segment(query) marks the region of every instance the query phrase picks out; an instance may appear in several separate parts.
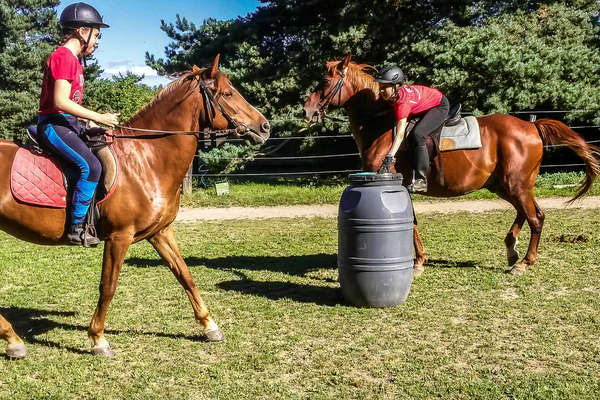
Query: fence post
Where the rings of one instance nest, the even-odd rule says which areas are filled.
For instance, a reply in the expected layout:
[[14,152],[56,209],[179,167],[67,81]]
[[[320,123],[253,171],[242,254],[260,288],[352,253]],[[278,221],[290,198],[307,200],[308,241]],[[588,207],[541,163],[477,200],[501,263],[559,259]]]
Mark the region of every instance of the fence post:
[[182,190],[184,195],[188,195],[192,193],[192,171],[193,161],[192,161],[185,175],[182,186],[183,188]]

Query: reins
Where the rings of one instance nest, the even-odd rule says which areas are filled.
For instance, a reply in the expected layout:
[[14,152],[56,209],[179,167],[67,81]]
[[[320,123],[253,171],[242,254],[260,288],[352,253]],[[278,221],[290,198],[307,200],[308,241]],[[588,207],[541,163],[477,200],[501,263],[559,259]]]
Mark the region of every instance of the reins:
[[224,137],[233,133],[242,136],[239,131],[239,128],[231,129],[217,130],[206,128],[205,130],[193,131],[173,131],[126,127],[127,126],[116,125],[115,127],[121,130],[128,130],[140,132],[144,132],[147,134],[139,135],[124,135],[112,133],[112,131],[106,131],[106,136],[114,138],[142,139],[146,139],[176,135],[194,135],[199,139],[202,137]]

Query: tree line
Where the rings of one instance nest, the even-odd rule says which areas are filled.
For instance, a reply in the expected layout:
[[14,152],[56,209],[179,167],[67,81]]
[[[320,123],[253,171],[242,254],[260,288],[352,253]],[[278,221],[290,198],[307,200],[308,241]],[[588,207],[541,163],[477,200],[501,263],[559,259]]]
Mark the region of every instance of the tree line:
[[[438,87],[454,102],[463,102],[463,109],[477,113],[510,112],[521,110],[573,109],[588,110],[566,117],[589,123],[600,123],[600,67],[599,2],[590,0],[552,1],[481,0],[477,1],[410,0],[262,0],[258,9],[246,16],[224,21],[207,19],[198,25],[177,14],[174,22],[161,21],[161,28],[171,40],[164,55],[146,54],[147,64],[165,75],[188,70],[192,65],[207,66],[217,53],[221,54],[221,67],[248,100],[274,120],[297,118],[307,94],[313,89],[323,74],[326,60],[340,59],[350,51],[357,62],[380,66],[390,63],[400,64],[410,81]],[[0,131],[5,138],[13,138],[21,127],[35,118],[44,61],[59,40],[56,12],[57,0],[0,0]],[[90,106],[106,104],[126,115],[147,102],[155,92],[150,88],[137,86],[136,76],[122,77],[112,81],[98,79],[98,65],[87,84],[86,100]],[[281,122],[278,131],[282,134],[296,134],[300,126],[292,122]],[[311,134],[323,129],[346,132],[347,126],[330,123],[322,127],[312,128]]]

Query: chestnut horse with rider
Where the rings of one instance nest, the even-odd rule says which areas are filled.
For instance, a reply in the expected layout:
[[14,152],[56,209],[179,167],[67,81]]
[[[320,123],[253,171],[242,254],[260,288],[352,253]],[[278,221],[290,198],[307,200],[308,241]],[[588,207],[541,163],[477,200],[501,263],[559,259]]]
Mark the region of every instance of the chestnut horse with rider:
[[[428,169],[426,195],[437,197],[454,197],[486,188],[511,204],[517,211],[516,218],[505,238],[508,262],[512,273],[521,273],[537,262],[537,252],[545,215],[535,200],[533,189],[540,167],[545,145],[564,145],[572,150],[584,161],[586,169],[585,180],[571,202],[587,192],[600,172],[599,149],[586,143],[584,139],[562,122],[544,118],[531,123],[506,114],[492,114],[476,117],[480,130],[482,147],[478,149],[437,152]],[[329,108],[343,107],[349,116],[352,132],[362,159],[363,169],[367,171],[379,171],[393,144],[392,129],[396,121],[389,103],[380,97],[380,86],[369,72],[375,69],[369,65],[352,63],[350,54],[340,61],[331,61],[326,64],[326,71],[318,87],[309,97],[304,106],[305,118],[310,123],[320,122]],[[412,176],[413,167],[407,146],[402,146],[396,155],[395,163],[390,167],[391,172],[399,172],[405,176]],[[426,256],[416,223],[414,228],[415,258],[415,273],[422,273]],[[519,260],[517,249],[517,239],[525,220],[529,225],[531,233],[528,249],[523,259]]]

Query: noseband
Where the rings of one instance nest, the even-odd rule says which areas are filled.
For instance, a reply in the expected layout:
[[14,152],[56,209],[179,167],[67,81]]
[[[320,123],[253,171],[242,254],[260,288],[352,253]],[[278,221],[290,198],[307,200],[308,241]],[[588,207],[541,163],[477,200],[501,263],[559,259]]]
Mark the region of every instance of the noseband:
[[340,72],[340,77],[329,93],[325,96],[325,100],[323,104],[318,108],[318,113],[321,118],[325,118],[329,105],[333,99],[337,94],[338,98],[338,104],[342,103],[341,102],[341,96],[343,84],[348,68],[347,66],[343,71]]

